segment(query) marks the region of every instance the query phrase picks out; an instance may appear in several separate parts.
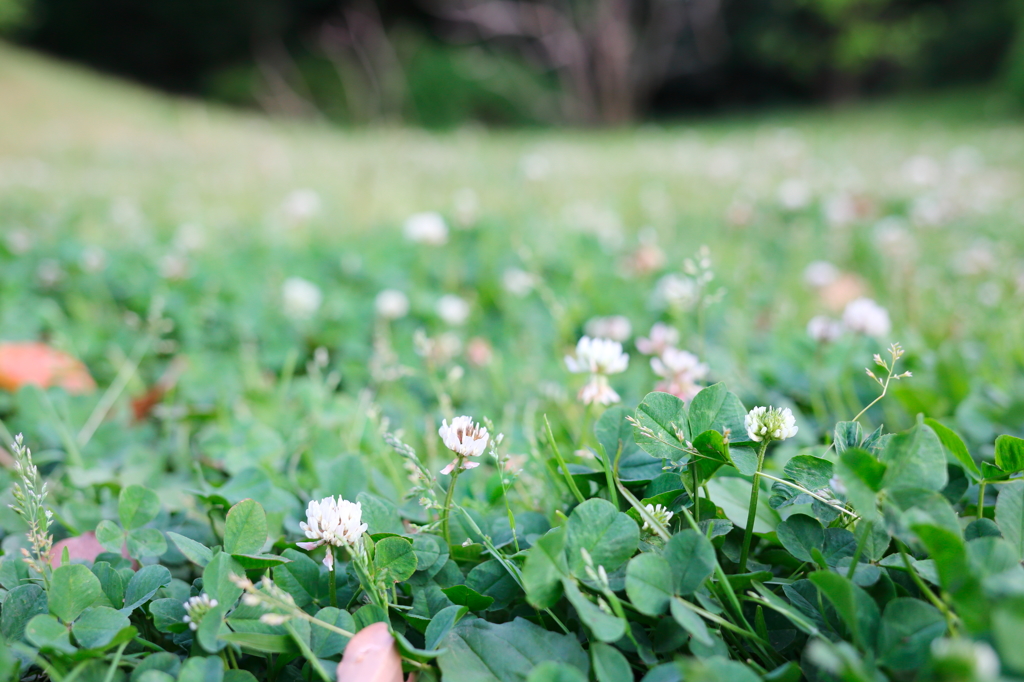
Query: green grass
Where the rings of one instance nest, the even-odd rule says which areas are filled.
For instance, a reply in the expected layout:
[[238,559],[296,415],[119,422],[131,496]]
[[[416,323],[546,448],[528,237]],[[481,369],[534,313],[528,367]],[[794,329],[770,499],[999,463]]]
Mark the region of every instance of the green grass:
[[[1019,608],[992,584],[1019,597],[1021,487],[1003,480],[1024,468],[1023,441],[995,437],[1024,433],[1024,193],[1024,124],[999,115],[998,96],[982,91],[813,111],[788,111],[620,130],[460,131],[442,135],[403,129],[337,130],[316,122],[279,121],[166,97],[0,45],[0,340],[42,340],[82,359],[100,387],[92,396],[29,387],[0,394],[0,434],[23,432],[50,490],[28,507],[53,510],[55,540],[99,528],[102,542],[115,551],[125,537],[157,587],[131,617],[145,641],[180,655],[218,650],[217,628],[204,628],[195,647],[181,616],[212,547],[287,554],[304,577],[280,581],[311,610],[335,601],[354,613],[328,616],[346,629],[369,624],[359,588],[419,647],[426,642],[414,629],[448,603],[440,585],[478,577],[510,605],[458,625],[459,637],[518,638],[513,646],[456,646],[440,661],[447,680],[468,681],[481,669],[506,670],[509,648],[583,666],[589,652],[641,672],[678,655],[703,653],[663,614],[669,594],[706,590],[695,612],[708,621],[718,651],[768,669],[803,657],[807,617],[860,647],[866,679],[923,665],[933,638],[963,631],[982,638],[991,613],[996,647],[1010,669],[1018,670]],[[293,551],[306,502],[333,495],[363,501],[363,517],[379,542],[377,560],[342,553],[336,591],[316,561]],[[597,315],[625,315],[632,325],[629,369],[608,379],[624,405],[611,411],[576,400],[586,376],[568,374],[564,358]],[[893,330],[876,338],[850,333],[824,345],[807,338],[807,320],[844,307],[803,280],[807,264],[824,258],[889,311]],[[786,502],[786,490],[764,486],[755,515],[747,517],[758,454],[745,449],[744,405],[789,406],[800,432],[769,450],[763,474],[831,498],[849,484],[842,510]],[[653,390],[658,380],[634,341],[656,322],[670,323],[710,370],[701,383],[723,382],[689,405]],[[17,473],[0,468],[0,584],[21,591],[3,627],[34,614],[40,597],[16,552],[26,546],[25,525],[10,508]],[[438,425],[469,414],[506,438],[448,491]],[[713,300],[695,309],[667,308],[654,296],[663,277],[691,271],[703,244],[709,248]],[[897,371],[913,370],[856,424],[833,430],[879,396],[863,369],[897,340],[908,350]],[[69,565],[47,585],[50,606],[109,601],[92,572]],[[741,579],[735,595],[725,574],[743,572],[740,545],[752,547],[749,568],[800,581],[806,603],[831,601],[844,620],[785,609],[796,598],[758,572]],[[445,245],[414,244],[401,235],[407,216],[438,210],[453,228]],[[295,276],[313,282],[324,298],[305,320],[288,316],[283,288]],[[658,655],[593,644],[598,627],[615,643],[623,616],[658,643]],[[230,611],[238,595],[221,571],[243,569],[223,552],[210,562],[204,589]],[[420,560],[437,560],[439,499],[452,503],[450,562],[409,579]],[[598,591],[576,553],[561,570],[562,543],[601,555],[613,582]],[[40,614],[28,640],[38,646],[71,647],[63,624]],[[687,658],[688,678],[755,677],[753,671]],[[384,320],[373,301],[386,288],[409,295],[409,315]],[[291,219],[282,203],[306,187],[323,203],[316,215]],[[77,670],[94,678],[140,654],[133,643]],[[930,425],[913,426],[922,413],[962,433],[966,447],[935,425],[961,459],[951,466]],[[463,297],[470,312],[464,324],[444,319],[436,307],[446,294]],[[667,505],[676,517],[644,529],[640,498]],[[728,534],[707,541],[688,529],[687,507]],[[881,608],[885,636],[859,636],[857,622]],[[980,499],[1007,541],[990,538],[996,526],[977,522],[960,538]],[[543,549],[519,552],[510,535],[512,514],[524,547],[556,524]],[[54,678],[70,672],[79,659],[43,651]],[[166,390],[151,411],[135,415],[131,402],[160,385]],[[504,281],[511,268],[526,270],[536,287],[516,293]],[[621,447],[626,454],[615,472],[587,452]],[[97,572],[112,581],[111,564],[132,581],[130,563],[111,553]],[[462,226],[457,198],[470,190],[479,202],[475,215]],[[299,675],[303,659],[280,656],[281,680]],[[938,560],[940,594],[923,565],[903,553]],[[644,271],[630,265],[656,247],[665,260]],[[885,515],[870,538],[854,516],[874,517],[882,504]],[[857,555],[887,567],[841,565],[859,542]],[[240,661],[265,677],[267,662],[239,651]],[[825,643],[817,658],[859,655]],[[192,562],[165,540],[191,539]],[[700,579],[683,591],[672,576],[684,570]],[[908,622],[899,596],[922,599]],[[290,648],[287,630],[274,630],[273,649]],[[594,604],[598,592],[618,610],[613,618]],[[239,627],[253,626],[254,613],[232,610]],[[866,580],[890,575],[864,591],[842,577]],[[968,457],[1000,465],[976,472]],[[555,639],[555,618],[574,634]],[[696,509],[684,487],[703,490]],[[914,426],[912,437],[877,439]],[[419,454],[393,445],[395,432]],[[677,549],[656,556],[663,540]],[[629,427],[635,413],[647,431]]]

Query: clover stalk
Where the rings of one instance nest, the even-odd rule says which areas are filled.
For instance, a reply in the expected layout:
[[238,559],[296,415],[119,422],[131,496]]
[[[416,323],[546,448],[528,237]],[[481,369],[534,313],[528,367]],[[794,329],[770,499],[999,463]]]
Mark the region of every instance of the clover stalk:
[[465,458],[459,454],[456,465],[451,473],[451,479],[447,490],[441,518],[442,526],[442,534],[447,544],[451,545],[449,521],[451,508],[457,479],[461,471]]
[[749,504],[747,520],[744,532],[744,536],[741,551],[739,566],[739,573],[745,573],[756,515],[758,501],[761,472],[763,467],[765,454],[768,446],[769,440],[765,439],[761,444],[758,454],[757,465],[756,470],[753,476],[753,482]]

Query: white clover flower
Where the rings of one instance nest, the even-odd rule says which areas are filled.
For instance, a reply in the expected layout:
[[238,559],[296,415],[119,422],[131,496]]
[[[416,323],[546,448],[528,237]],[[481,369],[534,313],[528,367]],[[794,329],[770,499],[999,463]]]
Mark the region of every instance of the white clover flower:
[[421,212],[409,216],[405,221],[403,229],[405,237],[412,242],[438,246],[446,243],[448,238],[448,227],[443,217],[438,212]]
[[810,188],[806,182],[797,178],[789,178],[781,183],[778,189],[778,199],[781,206],[786,209],[793,211],[805,208],[810,202],[812,198],[812,193]]
[[183,621],[188,624],[190,630],[196,631],[203,618],[209,611],[218,606],[218,600],[210,598],[208,594],[204,593],[188,599],[183,605],[187,614],[183,617]]
[[306,222],[321,211],[321,200],[319,195],[316,191],[307,188],[294,190],[288,194],[282,205],[282,211],[289,222],[296,223]]
[[627,317],[620,315],[601,317],[592,318],[586,322],[584,328],[587,335],[591,337],[607,338],[614,341],[623,342],[629,339],[632,333],[632,325]]
[[441,297],[437,302],[436,307],[436,311],[439,317],[447,324],[454,326],[462,326],[467,320],[471,311],[469,303],[464,299],[456,295],[448,294]]
[[662,277],[655,286],[653,297],[655,304],[660,307],[666,307],[681,311],[692,310],[700,300],[700,287],[696,280],[687,276],[670,273]]
[[282,290],[283,313],[292,320],[304,320],[313,317],[317,312],[322,304],[323,294],[317,285],[305,279],[298,277],[290,277],[283,282]]
[[[305,535],[313,541],[296,543],[300,547],[308,551],[325,544],[334,547],[345,547],[358,553],[362,551],[362,535],[368,530],[368,525],[361,522],[361,504],[330,496],[319,501],[310,500],[306,512],[307,521],[299,524]],[[329,568],[333,568],[333,551],[328,551],[323,562]]]
[[998,656],[988,644],[961,638],[941,638],[931,641],[931,654],[933,659],[947,661],[959,668],[963,666],[969,668],[973,674],[966,675],[964,679],[969,679],[979,682],[985,682],[998,679],[1000,675],[1000,662]]
[[916,185],[923,186],[933,185],[940,179],[941,173],[941,168],[938,162],[934,159],[925,155],[915,155],[907,160],[903,165],[903,173],[907,180]]
[[583,336],[577,343],[575,356],[565,356],[565,362],[570,372],[575,373],[586,373],[606,375],[615,374],[625,371],[628,365],[629,356],[623,352],[621,343],[608,339]]
[[[653,505],[648,503],[645,507],[648,512],[663,526],[667,526],[670,521],[674,517],[674,513],[660,504]],[[653,528],[646,520],[643,525],[642,530],[653,530]]]
[[752,441],[759,442],[781,441],[795,436],[798,431],[793,414],[789,408],[780,408],[759,406],[752,409],[745,417],[745,425],[748,435]]
[[657,321],[652,327],[647,337],[641,337],[636,340],[636,347],[642,354],[655,356],[663,354],[666,350],[673,347],[679,342],[680,336],[679,331],[673,327]]
[[502,283],[505,290],[512,295],[519,297],[523,297],[532,291],[536,284],[536,278],[533,274],[518,268],[510,267],[505,270],[502,277]]
[[579,391],[578,398],[585,404],[597,404],[608,405],[620,401],[620,397],[609,385],[607,375],[621,373],[627,368],[629,356],[623,352],[621,343],[608,339],[593,339],[585,335],[579,341],[576,348],[576,357],[566,356],[565,362],[570,372],[577,373],[591,373],[590,381]]
[[848,330],[874,337],[883,337],[891,332],[891,323],[888,311],[871,299],[862,297],[854,300],[847,304],[843,313],[843,324]]
[[705,379],[709,370],[708,365],[701,362],[697,356],[687,351],[674,348],[666,348],[660,357],[651,358],[651,367],[655,374],[666,380],[656,385],[655,390],[662,391],[675,395],[686,402],[690,400],[703,388],[695,382]]
[[838,267],[827,261],[818,260],[810,263],[806,266],[803,272],[803,278],[805,283],[814,288],[822,288],[831,284],[837,280],[841,273]]
[[609,405],[620,402],[621,398],[617,392],[611,387],[606,376],[599,374],[594,374],[580,390],[577,395],[578,399],[583,403],[587,405],[594,404]]
[[808,323],[806,329],[808,335],[815,341],[819,343],[828,343],[834,341],[840,337],[844,330],[843,324],[838,320],[829,317],[824,315],[820,315],[812,318]]
[[461,469],[471,469],[479,466],[479,462],[464,461],[469,457],[478,457],[483,454],[489,441],[489,434],[486,428],[474,423],[472,417],[465,415],[453,418],[451,425],[444,419],[438,432],[445,446],[458,456],[440,472],[447,476],[461,463]]
[[385,289],[378,293],[375,299],[375,308],[378,315],[382,318],[392,320],[401,318],[408,314],[410,306],[409,298],[401,291],[393,289]]

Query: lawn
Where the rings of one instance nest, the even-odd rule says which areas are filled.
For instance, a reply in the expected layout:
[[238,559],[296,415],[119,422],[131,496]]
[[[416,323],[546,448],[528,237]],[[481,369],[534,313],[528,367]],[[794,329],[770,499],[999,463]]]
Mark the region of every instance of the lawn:
[[[40,665],[52,679],[143,679],[206,679],[203,666],[251,671],[257,679],[331,679],[349,634],[382,620],[398,640],[406,669],[450,680],[543,680],[708,679],[831,675],[858,680],[919,669],[938,680],[964,655],[981,671],[996,649],[1005,671],[1024,672],[1014,639],[1023,619],[1024,483],[1011,481],[1024,462],[1024,256],[1024,123],[1002,111],[998,94],[980,90],[807,111],[772,111],[614,130],[338,129],[317,121],[283,121],[159,94],[0,45],[0,342],[42,342],[83,362],[42,388],[10,379],[0,344],[0,436],[23,434],[49,490],[32,492],[21,446],[4,453],[0,634],[14,645],[0,664]],[[94,532],[105,553],[54,569],[11,503],[48,528],[36,511],[50,509],[56,541]],[[363,506],[329,512],[305,505],[335,495]],[[441,470],[451,459],[467,468],[454,486]],[[776,405],[782,411],[744,419],[745,406]],[[330,521],[335,542],[299,526]],[[446,434],[460,414],[480,423]],[[610,339],[588,349],[581,335]],[[532,653],[513,657],[499,641]]]

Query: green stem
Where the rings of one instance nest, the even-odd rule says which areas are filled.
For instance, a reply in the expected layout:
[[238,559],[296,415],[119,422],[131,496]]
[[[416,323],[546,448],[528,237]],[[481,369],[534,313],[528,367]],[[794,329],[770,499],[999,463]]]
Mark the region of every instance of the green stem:
[[947,622],[947,626],[951,634],[956,635],[957,631],[955,617],[949,609],[947,605],[933,593],[923,581],[912,565],[902,542],[896,539],[896,545],[907,571],[915,584],[921,592],[944,616]]
[[555,442],[549,421],[545,413],[544,417],[547,436],[552,449],[562,471],[565,479],[571,491],[580,505],[586,500],[578,488],[568,469],[567,465],[562,456]]
[[978,519],[984,518],[984,498],[987,481],[983,480],[979,483],[978,506],[977,515]]
[[860,535],[857,546],[847,573],[847,579],[852,580],[855,574],[856,568],[863,553],[865,543],[871,531],[871,521],[861,521]]
[[328,545],[327,550],[332,556],[331,566],[329,572],[329,584],[330,606],[337,608],[338,604],[337,601],[336,570],[337,558],[335,554],[333,545]]
[[744,531],[744,535],[738,571],[740,573],[745,573],[756,515],[759,494],[760,476],[768,443],[766,439],[762,444],[758,454],[757,467],[754,475],[748,511],[747,523]]
[[700,519],[699,502],[698,476],[697,461],[691,461],[692,479],[692,495],[695,520],[699,523]]
[[461,471],[463,462],[461,455],[457,460],[455,467],[451,474],[451,479],[446,494],[445,502],[442,512],[442,534],[447,545],[451,544],[449,525],[450,512],[457,479]]

